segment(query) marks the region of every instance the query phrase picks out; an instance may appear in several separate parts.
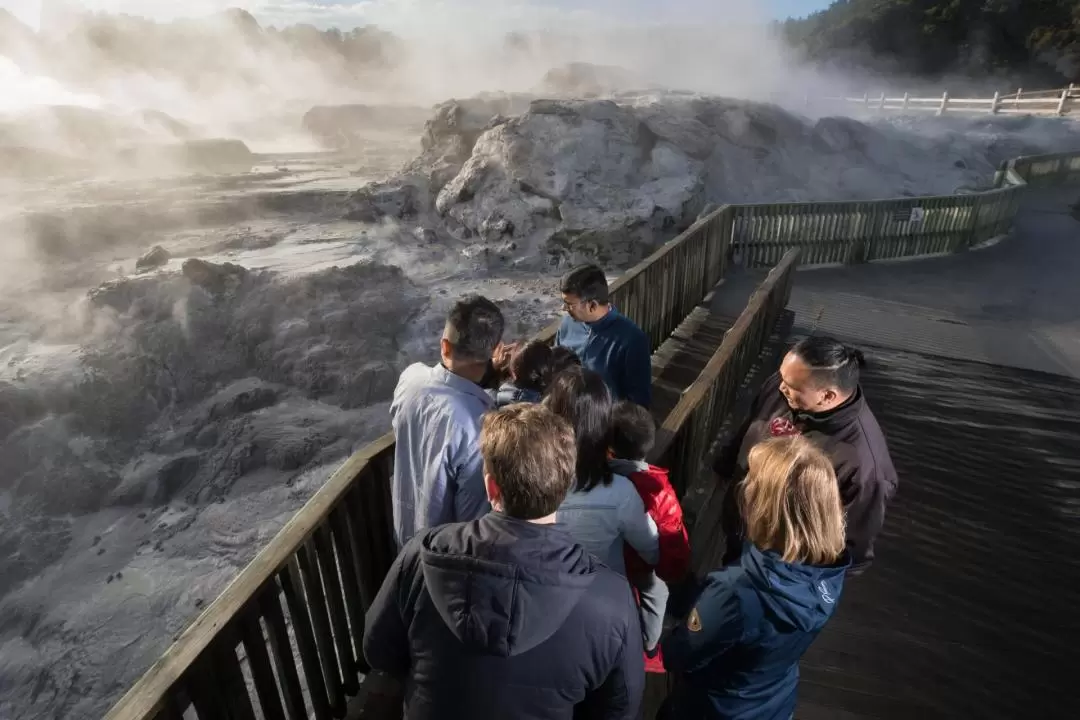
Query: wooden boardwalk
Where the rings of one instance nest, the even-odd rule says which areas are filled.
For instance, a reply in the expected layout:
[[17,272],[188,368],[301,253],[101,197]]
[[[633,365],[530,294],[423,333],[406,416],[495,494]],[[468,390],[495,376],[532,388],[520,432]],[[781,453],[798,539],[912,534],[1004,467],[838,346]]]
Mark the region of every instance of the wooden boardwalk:
[[682,322],[672,334],[652,355],[653,396],[652,413],[658,422],[663,422],[678,402],[683,392],[694,382],[723,341],[725,335],[746,307],[751,296],[767,273],[745,272],[735,268],[703,300]]
[[657,349],[652,358],[653,393],[652,414],[661,423],[676,405],[684,392],[696,379],[723,341],[724,335],[732,326],[736,318],[715,313],[703,304],[693,310],[670,337]]
[[889,510],[873,567],[848,583],[837,615],[804,658],[798,718],[813,720],[979,718],[1062,720],[1080,718],[1080,437],[1080,227],[1067,211],[1078,190],[1032,192],[1025,202],[1014,235],[992,249],[934,260],[806,272],[797,277],[791,303],[798,331],[836,334],[868,351],[863,389],[886,434],[900,479],[899,491]]
[[836,616],[809,651],[803,661],[798,718],[806,720],[868,719],[925,720],[953,718],[1066,720],[1080,717],[1080,516],[1080,382],[1064,377],[867,346],[869,365],[864,375],[864,391],[885,432],[901,483],[876,548],[876,563],[863,575],[849,579]]

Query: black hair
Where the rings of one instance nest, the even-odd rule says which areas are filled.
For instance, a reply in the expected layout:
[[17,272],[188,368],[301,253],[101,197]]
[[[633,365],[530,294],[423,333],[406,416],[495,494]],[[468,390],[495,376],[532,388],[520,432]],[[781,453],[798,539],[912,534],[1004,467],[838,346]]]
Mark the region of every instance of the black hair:
[[609,304],[609,291],[606,276],[601,268],[592,264],[575,267],[563,277],[560,286],[560,291],[565,294],[575,296],[583,302],[596,302],[602,305]]
[[515,386],[521,389],[534,391],[541,394],[545,393],[552,376],[552,366],[553,348],[546,343],[538,341],[530,341],[515,352],[510,361],[510,369]]
[[467,362],[480,362],[489,361],[496,347],[501,342],[504,329],[504,319],[500,309],[490,300],[480,295],[469,295],[456,302],[449,312],[444,336],[452,346],[451,356],[456,360]]
[[853,393],[858,387],[860,376],[860,368],[865,367],[865,358],[862,351],[844,344],[833,338],[826,336],[809,336],[799,341],[790,350],[810,367],[813,382],[819,387],[826,386],[833,387],[845,394]]
[[571,423],[574,428],[577,451],[575,491],[587,492],[600,485],[610,485],[614,477],[608,464],[607,455],[611,442],[612,398],[600,374],[580,367],[570,367],[558,374],[553,380],[544,404]]
[[553,376],[570,367],[582,367],[581,358],[572,350],[564,346],[555,346],[552,350],[552,367],[551,371]]
[[624,400],[615,405],[612,412],[612,452],[616,458],[637,461],[646,459],[655,442],[655,420],[648,410],[634,402]]

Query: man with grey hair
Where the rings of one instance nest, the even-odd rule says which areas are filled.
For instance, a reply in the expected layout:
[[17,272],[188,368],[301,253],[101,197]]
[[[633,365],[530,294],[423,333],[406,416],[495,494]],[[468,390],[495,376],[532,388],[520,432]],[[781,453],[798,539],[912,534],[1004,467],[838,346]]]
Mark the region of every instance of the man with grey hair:
[[482,386],[492,366],[505,363],[510,348],[503,346],[504,317],[498,307],[487,298],[472,294],[456,302],[449,313],[440,344],[441,363],[431,367],[418,362],[410,366],[400,376],[390,409],[396,443],[392,498],[394,531],[400,547],[422,529],[447,523],[470,521],[483,516],[490,508],[485,491],[479,441],[481,418],[493,405],[493,400]]

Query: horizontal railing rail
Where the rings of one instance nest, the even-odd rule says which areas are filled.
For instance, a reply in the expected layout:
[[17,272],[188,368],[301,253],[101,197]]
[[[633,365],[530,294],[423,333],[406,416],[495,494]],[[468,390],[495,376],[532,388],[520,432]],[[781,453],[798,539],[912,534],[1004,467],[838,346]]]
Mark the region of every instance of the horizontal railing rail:
[[1062,116],[1080,112],[1080,88],[1071,85],[1067,88],[1041,91],[1019,91],[1011,94],[996,93],[990,98],[952,96],[947,91],[935,97],[915,97],[908,93],[898,96],[890,96],[886,93],[874,94],[867,93],[860,97],[827,97],[815,99],[807,95],[806,102],[808,106],[817,103],[834,104],[838,103],[870,111],[933,112],[940,114],[951,112],[1002,114],[1024,114]]
[[[395,449],[389,433],[350,457],[108,713],[107,720],[144,720],[181,717],[193,707],[197,718],[284,719],[343,717],[347,698],[355,695],[367,668],[362,653],[364,614],[396,552],[391,530],[390,483]],[[662,425],[661,438],[674,473],[686,477],[700,460],[705,444],[731,402],[731,386],[745,372],[787,299],[798,248],[802,253],[799,262],[852,262],[960,249],[1006,231],[1015,214],[1019,191],[1025,183],[1063,182],[1080,176],[1080,153],[1014,159],[1001,168],[996,189],[973,195],[850,203],[814,203],[806,205],[746,205],[721,207],[663,246],[612,284],[612,297],[619,308],[645,330],[656,349],[723,276],[734,257],[750,265],[777,265],[699,378]],[[535,337],[550,342],[558,329],[554,322]]]
[[801,265],[850,264],[960,252],[1006,234],[1011,227],[1026,186],[1080,181],[1080,152],[1021,157],[1003,163],[996,176],[994,188],[969,194],[848,202],[750,204],[722,208],[713,214],[727,218],[730,212],[733,224],[730,244],[735,261],[748,267],[774,267],[790,248],[802,248]]
[[747,305],[696,379],[686,390],[660,427],[650,461],[671,469],[671,482],[681,495],[693,484],[722,422],[731,412],[741,383],[764,348],[790,298],[791,288],[800,250],[790,249],[751,296]]

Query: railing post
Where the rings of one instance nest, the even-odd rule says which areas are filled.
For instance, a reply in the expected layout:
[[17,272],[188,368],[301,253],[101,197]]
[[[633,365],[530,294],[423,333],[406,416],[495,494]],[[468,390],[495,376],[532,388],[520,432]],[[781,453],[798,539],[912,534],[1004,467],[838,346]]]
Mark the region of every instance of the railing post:
[[870,106],[869,102],[869,94],[866,92],[864,92],[863,99],[864,108],[868,110]]
[[1000,97],[1000,93],[997,91],[995,91],[994,96],[992,102],[990,113],[993,114],[999,114]]
[[937,113],[939,116],[945,114],[948,105],[949,95],[948,91],[945,91],[943,94],[941,103]]
[[1021,98],[1022,92],[1022,88],[1018,88],[1015,98],[1014,106],[1014,110],[1019,110],[1020,105],[1019,101]]
[[903,97],[902,110],[906,112],[909,108],[910,94],[909,92],[905,92]]
[[886,93],[882,91],[880,98],[879,111],[884,112],[886,105]]
[[1059,101],[1056,113],[1059,116],[1064,116],[1066,113],[1066,109],[1070,94],[1071,86],[1063,91]]

